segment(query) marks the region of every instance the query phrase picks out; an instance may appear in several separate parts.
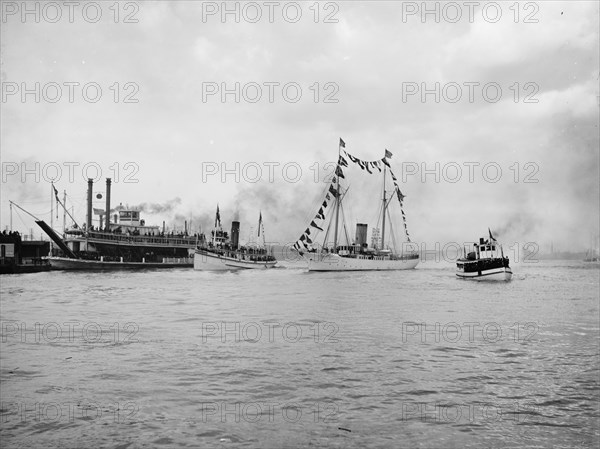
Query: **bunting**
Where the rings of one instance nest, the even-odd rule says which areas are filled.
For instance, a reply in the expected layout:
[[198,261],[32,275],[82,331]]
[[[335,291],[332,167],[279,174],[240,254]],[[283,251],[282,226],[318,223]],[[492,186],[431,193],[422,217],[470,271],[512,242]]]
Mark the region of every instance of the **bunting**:
[[395,187],[395,191],[398,199],[402,216],[404,229],[405,229],[405,234],[408,242],[411,242],[407,227],[406,215],[403,209],[403,200],[405,196],[401,191],[399,187],[397,182],[397,178],[394,174],[390,168],[390,173]]
[[309,249],[307,244],[312,244],[313,240],[309,237],[312,228],[323,231],[323,224],[317,224],[317,220],[325,220],[325,210],[328,206],[328,201],[338,196],[339,184],[340,179],[346,179],[342,167],[349,167],[348,159],[359,166],[362,170],[366,170],[368,173],[373,174],[373,169],[377,169],[381,173],[383,168],[382,164],[388,167],[395,187],[395,193],[399,202],[402,215],[406,238],[410,243],[410,238],[407,227],[406,216],[403,207],[403,201],[405,197],[400,190],[398,183],[398,179],[392,171],[388,159],[392,158],[392,153],[386,148],[384,158],[372,161],[365,161],[358,158],[349,153],[345,149],[345,142],[340,137],[340,153],[336,167],[330,184],[320,208],[308,227],[300,238],[294,243],[293,248],[301,252],[302,248]]
[[315,222],[314,220],[310,223],[310,227],[311,226],[315,228],[321,230],[319,231],[323,231],[323,228],[319,227]]
[[[366,170],[372,175],[370,168],[376,168],[380,172],[382,171],[381,166],[382,161],[386,166],[390,167],[389,163],[387,159],[392,157],[392,153],[385,149],[385,154],[384,158],[378,160],[372,161],[365,161],[358,158],[349,153],[345,150],[343,150],[344,155],[354,163],[360,166],[361,169]],[[341,154],[338,160],[338,165],[348,166],[348,163],[344,157]]]

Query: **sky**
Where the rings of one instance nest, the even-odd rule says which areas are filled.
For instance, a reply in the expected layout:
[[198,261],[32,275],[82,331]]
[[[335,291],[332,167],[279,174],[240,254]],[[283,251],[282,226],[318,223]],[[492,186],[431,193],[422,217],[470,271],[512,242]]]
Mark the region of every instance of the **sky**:
[[[331,164],[337,160],[339,139],[343,137],[348,152],[364,160],[381,159],[386,149],[393,153],[390,163],[400,182],[411,240],[428,244],[471,241],[487,234],[488,226],[503,242],[536,242],[541,250],[584,251],[599,232],[600,177],[599,172],[599,3],[594,1],[502,2],[403,2],[379,1],[301,2],[201,2],[192,1],[82,2],[73,8],[61,2],[2,2],[1,63],[2,94],[0,131],[2,182],[0,197],[2,230],[10,225],[9,199],[61,229],[63,212],[50,214],[51,180],[81,223],[85,221],[86,178],[95,177],[94,193],[105,191],[105,177],[113,178],[112,203],[141,208],[148,223],[181,229],[186,219],[193,229],[211,229],[217,203],[225,226],[238,217],[242,223],[242,238],[252,230],[261,212],[269,242],[294,242],[306,228],[322,200]],[[370,185],[381,181],[360,173],[349,182],[354,195],[351,222],[371,220],[370,209],[381,197]],[[37,236],[41,232],[25,213],[13,211],[13,228]]]

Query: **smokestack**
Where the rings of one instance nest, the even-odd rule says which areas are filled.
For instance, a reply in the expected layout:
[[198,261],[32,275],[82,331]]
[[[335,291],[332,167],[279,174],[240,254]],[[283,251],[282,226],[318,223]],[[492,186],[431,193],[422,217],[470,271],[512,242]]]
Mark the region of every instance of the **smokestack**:
[[240,222],[238,221],[232,221],[231,234],[231,241],[233,249],[238,249],[239,243]]
[[367,224],[357,223],[356,228],[356,235],[355,240],[356,244],[360,245],[361,248],[367,246],[366,241],[367,243],[367,234],[368,226]]
[[185,220],[184,223],[184,234],[187,235],[187,220]]
[[92,222],[92,205],[93,183],[93,179],[88,177],[87,205],[87,220],[86,227],[88,230],[91,228]]
[[165,228],[166,230],[165,225],[165,221],[163,221],[162,229],[163,235],[165,232]]
[[110,207],[111,185],[111,178],[106,178],[106,229],[108,230],[110,223]]

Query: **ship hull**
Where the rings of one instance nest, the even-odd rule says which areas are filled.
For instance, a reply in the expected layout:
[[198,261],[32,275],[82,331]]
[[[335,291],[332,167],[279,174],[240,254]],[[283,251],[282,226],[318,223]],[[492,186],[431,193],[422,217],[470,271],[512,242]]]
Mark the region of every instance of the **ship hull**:
[[459,259],[457,262],[457,270],[456,274],[458,278],[482,281],[510,281],[512,277],[512,271],[510,267],[508,258],[500,257],[492,257],[494,258],[468,259]]
[[480,281],[510,281],[512,277],[512,270],[509,268],[493,268],[495,269],[484,270],[480,272],[457,272],[456,275],[461,279],[466,279]]
[[245,260],[212,253],[204,250],[197,250],[194,259],[194,269],[201,271],[225,271],[251,269],[264,269],[273,268],[277,262],[276,260],[264,261],[259,261]]
[[362,258],[343,257],[337,254],[306,253],[301,256],[308,262],[308,271],[385,271],[408,270],[413,269],[419,264],[419,258],[412,258],[386,259],[378,260]]
[[193,258],[178,258],[164,259],[163,262],[130,262],[108,261],[77,259],[58,257],[47,257],[46,259],[50,264],[52,270],[85,270],[92,271],[96,270],[100,271],[105,270],[132,270],[155,269],[178,268],[191,268],[193,265]]

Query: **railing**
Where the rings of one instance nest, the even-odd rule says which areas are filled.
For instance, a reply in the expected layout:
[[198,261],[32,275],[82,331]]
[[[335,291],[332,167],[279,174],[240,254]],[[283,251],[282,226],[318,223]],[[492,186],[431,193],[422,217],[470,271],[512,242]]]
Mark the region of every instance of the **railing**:
[[91,239],[138,244],[145,244],[170,246],[195,247],[197,240],[195,236],[178,236],[168,237],[160,236],[138,235],[137,235],[91,231],[86,235]]

